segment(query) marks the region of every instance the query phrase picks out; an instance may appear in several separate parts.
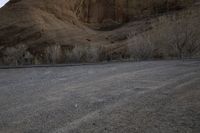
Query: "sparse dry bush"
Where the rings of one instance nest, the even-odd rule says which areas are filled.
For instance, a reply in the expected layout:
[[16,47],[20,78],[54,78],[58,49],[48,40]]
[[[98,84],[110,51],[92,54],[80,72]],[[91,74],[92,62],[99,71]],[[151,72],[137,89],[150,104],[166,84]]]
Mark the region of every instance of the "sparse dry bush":
[[[181,59],[188,58],[197,57],[198,54],[199,56],[200,46],[200,30],[199,25],[200,19],[195,17],[180,17],[179,15],[179,18],[162,18],[162,22],[156,24],[158,25],[154,25],[152,30],[136,36],[131,39],[129,39],[129,45],[133,46],[130,49],[132,52],[129,53],[134,54],[134,57],[142,59],[141,54],[142,54],[147,58],[177,58]],[[149,57],[144,55],[147,55],[148,53]],[[152,51],[152,47],[153,45],[153,49]]]
[[99,61],[112,60],[112,53],[109,51],[111,50],[107,50],[109,49],[105,46],[103,45],[99,45],[97,46],[98,52]]
[[82,45],[75,45],[75,47],[71,50],[66,50],[65,53],[65,59],[67,63],[72,62],[98,62],[99,60],[99,51],[98,47],[89,45],[88,46]]
[[25,57],[27,52],[26,53],[27,46],[23,44],[19,45],[18,45],[14,47],[8,47],[4,49],[4,54],[0,55],[3,57],[1,63],[2,61],[2,64],[17,65],[27,64],[26,63],[26,61],[24,57]]
[[170,57],[176,57],[180,59],[186,58],[190,57],[190,58],[196,55],[200,49],[200,32],[198,24],[194,22],[199,22],[188,19],[179,19],[181,20],[172,21],[168,21],[168,22],[152,32],[152,36],[153,34],[155,36],[152,41],[159,46],[163,45],[162,46],[164,53],[162,53]]
[[198,30],[194,23],[183,21],[178,21],[173,24],[169,24],[171,25],[171,28],[166,32],[169,32],[168,37],[171,48],[174,49],[177,55],[180,59],[182,59],[186,57],[191,57],[195,55],[199,48],[199,35],[200,35]]
[[145,34],[141,34],[136,36],[133,34],[129,34],[128,41],[128,48],[129,46],[128,51],[131,59],[132,58],[138,60],[145,60],[153,57],[154,48],[154,44],[151,41],[148,35],[144,33]]
[[61,52],[62,54],[60,45],[51,45],[53,46],[48,46],[46,49],[45,53],[46,55],[46,59],[45,59],[48,64],[54,64],[59,63],[59,61],[61,58]]

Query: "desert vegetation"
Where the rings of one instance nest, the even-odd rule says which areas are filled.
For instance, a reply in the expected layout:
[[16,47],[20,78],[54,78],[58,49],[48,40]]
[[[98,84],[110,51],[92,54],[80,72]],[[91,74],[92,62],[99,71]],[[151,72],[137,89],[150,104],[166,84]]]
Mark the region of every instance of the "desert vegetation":
[[[50,64],[65,63],[96,62],[116,60],[137,60],[160,59],[181,59],[199,57],[200,53],[200,32],[199,28],[198,21],[194,20],[190,18],[173,18],[165,17],[160,19],[158,23],[152,25],[152,29],[142,33],[137,34],[133,31],[128,34],[126,39],[126,43],[123,44],[123,50],[118,48],[114,45],[100,45],[90,43],[87,45],[75,45],[69,49],[64,49],[58,44],[54,45],[50,45],[42,49],[42,53],[38,54],[38,51],[36,56],[23,45],[23,47],[19,47],[6,49],[7,56],[5,56],[3,64],[12,62],[13,65],[32,64]],[[14,57],[10,56],[12,52],[16,53]]]
[[187,17],[187,13],[183,15],[186,17],[183,17],[179,16],[178,18],[173,16],[174,17],[162,17],[160,21],[158,22],[156,26],[152,24],[152,30],[150,30],[141,34],[137,35],[130,33],[128,37],[128,41],[129,51],[130,57],[136,59],[148,59],[163,58],[161,59],[171,58],[180,59],[197,57],[199,56],[200,44],[200,33],[199,26],[198,21],[199,23],[199,17]]
[[89,45],[85,46],[75,45],[75,47],[71,50],[65,50],[64,55],[65,58],[65,62],[69,63],[72,62],[76,63],[79,62],[95,62],[99,61],[99,50],[97,46],[93,46]]
[[[89,62],[95,62],[117,60],[130,60],[167,59],[169,58],[178,59],[192,58],[200,56],[200,29],[199,24],[200,20],[199,13],[199,8],[196,4],[192,4],[195,0],[128,0],[120,1],[122,0],[109,1],[105,0],[92,2],[88,0],[84,0],[80,1],[76,0],[75,3],[70,3],[73,8],[67,9],[70,8],[66,5],[62,8],[67,10],[54,9],[51,2],[46,5],[52,7],[47,10],[42,8],[43,12],[54,14],[55,15],[45,15],[40,19],[41,16],[37,16],[38,22],[30,23],[29,17],[26,18],[28,25],[20,24],[12,26],[14,22],[10,25],[6,26],[2,26],[0,37],[0,64],[7,65],[41,64],[55,64],[66,63]],[[93,23],[98,23],[97,26],[104,27],[108,26],[107,30],[101,30],[91,29],[89,25],[92,24],[97,25]],[[68,9],[74,15],[70,17],[71,14],[62,14],[63,10],[68,13]],[[12,0],[7,6],[15,5]],[[52,2],[58,6],[60,6],[57,1]],[[33,29],[32,25],[37,25]],[[3,15],[5,19],[8,17]],[[44,4],[45,1],[39,4]],[[115,26],[112,28],[112,23]],[[18,25],[23,25],[22,27]]]
[[51,45],[53,46],[48,46],[46,49],[45,53],[46,57],[46,59],[45,59],[48,64],[53,64],[58,63],[61,57],[61,46],[59,45]]
[[[150,29],[141,33],[138,33],[134,31],[127,33],[126,42],[123,46],[124,47],[123,52],[116,52],[116,47],[112,45],[111,46],[103,45],[94,45],[90,44],[89,46],[83,47],[85,46],[76,45],[72,51],[67,51],[67,60],[71,62],[79,62],[83,61],[90,62],[95,62],[107,60],[132,59],[135,60],[159,59],[179,59],[192,58],[199,57],[200,52],[200,30],[199,23],[200,21],[199,12],[196,12],[196,10],[186,10],[176,14],[170,15],[172,14],[157,17],[152,23]],[[184,6],[188,1],[183,0],[181,5]],[[172,1],[167,1],[172,4]],[[153,2],[159,2],[158,0]],[[181,1],[176,1],[179,2]]]
[[173,52],[168,54],[168,55],[171,54],[173,54],[171,55],[180,58],[178,59],[183,59],[188,57],[192,57],[196,56],[197,52],[199,51],[200,43],[199,37],[200,33],[198,27],[199,26],[192,22],[182,21],[177,21],[173,23],[169,23],[167,27],[169,28],[163,30],[167,31],[165,32],[164,33],[163,41],[165,41],[167,46],[170,48],[167,50]]
[[129,46],[128,52],[130,59],[141,60],[143,60],[153,58],[154,49],[154,45],[151,41],[148,34],[142,34],[135,36],[135,34],[134,33],[130,33],[128,36],[128,48]]
[[66,58],[65,58],[67,62],[95,62],[107,60],[131,59],[136,60],[160,59],[181,59],[198,57],[200,49],[200,33],[199,26],[196,20],[189,18],[177,18],[173,19],[169,17],[161,18],[165,21],[161,20],[156,26],[152,24],[152,30],[151,30],[138,34],[134,32],[129,33],[127,37],[127,43],[123,46],[128,50],[124,51],[127,53],[116,53],[115,47],[102,45],[94,45],[84,46],[76,45],[73,50],[64,52],[66,53]]

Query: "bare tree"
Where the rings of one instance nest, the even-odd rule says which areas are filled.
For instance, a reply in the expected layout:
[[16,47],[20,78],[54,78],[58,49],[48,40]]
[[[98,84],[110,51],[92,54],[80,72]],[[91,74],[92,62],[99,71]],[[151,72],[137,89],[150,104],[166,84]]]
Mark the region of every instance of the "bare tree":
[[176,52],[179,59],[184,59],[186,57],[192,57],[199,48],[199,34],[195,26],[194,28],[194,24],[192,24],[189,22],[184,21],[182,20],[183,21],[178,21],[174,23],[171,23],[169,28],[168,29],[167,34],[170,45]]
[[60,45],[51,45],[53,46],[48,46],[46,49],[45,54],[46,52],[46,59],[47,63],[49,63],[54,64],[59,62],[61,55],[61,49]]
[[145,60],[153,57],[154,46],[150,39],[149,40],[149,36],[145,33],[138,35],[133,34],[135,33],[131,33],[130,35],[129,33],[128,40],[128,44],[130,57],[137,60]]
[[65,58],[67,63],[70,62],[97,62],[99,59],[99,50],[97,46],[93,46],[89,45],[88,46],[76,45],[73,49],[69,51],[70,50],[65,51]]

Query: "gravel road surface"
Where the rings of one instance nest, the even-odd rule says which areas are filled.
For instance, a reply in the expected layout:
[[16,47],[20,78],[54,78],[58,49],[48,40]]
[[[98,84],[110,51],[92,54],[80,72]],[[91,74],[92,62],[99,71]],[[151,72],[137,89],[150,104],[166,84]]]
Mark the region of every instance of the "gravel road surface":
[[115,63],[100,65],[92,65],[67,67],[37,68],[11,69],[4,70],[0,68],[0,133],[200,133],[200,61],[145,61],[147,62],[123,63]]

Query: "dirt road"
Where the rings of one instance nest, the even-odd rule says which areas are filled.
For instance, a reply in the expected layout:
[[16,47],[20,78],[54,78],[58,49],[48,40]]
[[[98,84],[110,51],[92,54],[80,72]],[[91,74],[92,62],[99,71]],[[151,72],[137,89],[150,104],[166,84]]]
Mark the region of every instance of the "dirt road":
[[103,65],[92,65],[67,67],[49,68],[36,68],[16,69],[0,70],[0,133],[200,133],[200,61],[148,61],[146,62],[124,63],[115,63]]

